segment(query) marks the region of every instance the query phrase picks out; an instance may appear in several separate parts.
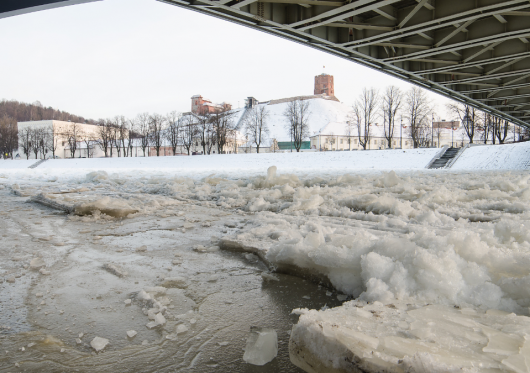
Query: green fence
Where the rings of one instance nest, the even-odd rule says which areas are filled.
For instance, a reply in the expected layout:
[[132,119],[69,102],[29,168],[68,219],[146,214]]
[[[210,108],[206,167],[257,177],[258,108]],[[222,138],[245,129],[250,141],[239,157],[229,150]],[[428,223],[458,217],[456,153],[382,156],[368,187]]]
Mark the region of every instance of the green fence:
[[[293,142],[278,142],[278,148],[281,150],[288,150],[293,149],[294,152],[296,149]],[[306,141],[302,142],[301,150],[309,150],[310,148],[310,141]]]

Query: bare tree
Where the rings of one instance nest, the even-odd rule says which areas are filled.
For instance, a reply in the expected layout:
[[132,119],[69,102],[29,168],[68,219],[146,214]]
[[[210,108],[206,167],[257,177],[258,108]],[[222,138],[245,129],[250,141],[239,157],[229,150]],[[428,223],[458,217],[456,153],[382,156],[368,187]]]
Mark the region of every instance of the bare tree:
[[386,89],[382,98],[382,108],[384,113],[383,118],[384,116],[383,124],[384,122],[384,135],[387,141],[388,148],[392,148],[392,141],[394,134],[395,125],[395,121],[397,114],[400,109],[402,101],[402,94],[399,88],[395,86],[390,86],[386,88]]
[[188,155],[190,155],[192,146],[195,140],[197,122],[196,118],[194,114],[190,113],[184,117],[184,120],[182,130],[182,143],[184,147],[187,151]]
[[225,147],[229,140],[230,136],[234,135],[235,131],[234,127],[233,114],[231,111],[225,109],[225,110],[218,111],[213,114],[212,117],[213,130],[215,135],[215,142],[217,146],[219,154],[223,154]]
[[302,146],[303,141],[310,136],[308,122],[310,114],[309,105],[309,101],[297,99],[289,102],[283,114],[287,121],[287,130],[289,131],[292,143],[298,153]]
[[405,115],[409,123],[409,132],[413,143],[413,147],[416,148],[426,146],[431,142],[430,129],[428,125],[428,120],[432,110],[427,96],[425,91],[418,87],[412,87],[407,93],[405,97]]
[[[124,157],[128,157],[128,150],[129,148],[127,144],[128,137],[128,133],[127,122],[128,122],[124,116],[117,116],[115,119],[116,124],[117,140],[117,148],[121,148]],[[118,155],[119,157],[119,152]]]
[[30,127],[26,127],[19,131],[19,145],[25,155],[27,155],[26,156],[28,160],[31,153],[32,131]]
[[52,124],[49,130],[47,139],[48,141],[48,147],[52,152],[52,156],[54,160],[56,157],[56,152],[58,148],[61,137],[61,134],[58,128],[52,123]]
[[87,158],[93,158],[94,154],[94,142],[96,142],[96,140],[95,136],[91,132],[83,131],[82,131],[79,136],[81,140],[82,141],[83,141],[86,147],[86,152]]
[[3,158],[13,157],[13,153],[18,147],[18,134],[17,123],[15,119],[4,114],[0,118],[0,151]]
[[473,143],[475,132],[479,118],[478,112],[475,108],[465,104],[456,103],[452,103],[448,105],[451,112],[460,120],[469,139],[469,143]]
[[38,155],[41,149],[42,133],[41,129],[37,128],[32,128],[31,131],[31,148],[33,152],[35,155],[35,159],[38,159]]
[[116,152],[118,157],[121,157],[121,145],[120,132],[119,128],[120,120],[119,116],[117,116],[109,122],[111,122],[109,129],[111,140],[111,158],[112,156],[112,146],[116,147]]
[[207,111],[203,113],[195,116],[196,120],[196,133],[201,145],[203,149],[203,154],[208,154],[212,147],[213,129],[212,117]]
[[160,156],[160,150],[162,146],[163,140],[163,133],[166,119],[159,114],[153,114],[149,116],[150,131],[149,135],[150,145],[154,147],[156,151],[157,157]]
[[245,118],[245,133],[250,142],[255,144],[257,153],[259,153],[260,147],[263,141],[268,137],[269,133],[269,128],[267,123],[269,115],[268,111],[265,105],[259,105],[252,108],[248,113]]
[[98,137],[98,144],[104,153],[104,157],[108,157],[109,151],[109,146],[113,146],[111,145],[110,130],[109,132],[108,127],[110,124],[110,120],[100,119],[98,122],[98,131],[97,129]]
[[69,148],[71,156],[71,158],[74,158],[78,143],[80,140],[79,136],[80,132],[80,128],[76,122],[73,122],[69,123],[68,128],[66,132],[66,138]]
[[204,132],[205,136],[204,141],[206,154],[211,154],[213,148],[216,144],[216,133],[214,128],[212,116],[208,113],[209,114],[205,114],[206,118],[206,131]]
[[166,116],[166,120],[168,124],[168,127],[165,134],[166,138],[171,145],[173,155],[176,155],[179,142],[181,128],[181,124],[180,115],[176,111],[172,111]]
[[148,149],[149,145],[150,117],[148,113],[142,113],[137,115],[135,121],[139,136],[140,136],[140,144],[143,152],[143,156],[146,157],[146,150]]
[[129,156],[133,158],[133,154],[134,140],[136,135],[135,130],[136,132],[136,122],[133,120],[128,120],[126,124],[127,126],[127,142],[129,150]]
[[363,91],[357,99],[353,106],[353,111],[351,121],[356,124],[359,143],[365,151],[370,141],[370,127],[375,119],[376,111],[379,99],[378,92],[373,88],[363,88]]
[[493,122],[491,114],[485,112],[481,112],[481,116],[477,116],[476,128],[480,133],[480,138],[486,145],[493,132]]
[[48,146],[49,144],[49,133],[46,128],[40,128],[37,130],[39,133],[39,141],[40,151],[42,155],[43,159],[46,159],[46,156],[49,150]]
[[494,126],[495,136],[499,142],[499,144],[503,144],[505,141],[508,134],[509,126],[509,125],[508,121],[500,119],[501,118],[494,117]]

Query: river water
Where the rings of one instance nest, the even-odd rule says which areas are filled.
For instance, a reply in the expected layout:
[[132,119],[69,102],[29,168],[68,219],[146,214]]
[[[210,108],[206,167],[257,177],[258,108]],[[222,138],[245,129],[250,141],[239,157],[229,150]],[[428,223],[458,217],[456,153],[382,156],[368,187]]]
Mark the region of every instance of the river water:
[[[156,214],[143,215],[128,219],[106,219],[98,217],[73,217],[35,203],[28,203],[26,195],[16,196],[8,188],[0,190],[0,236],[0,273],[3,281],[0,285],[0,372],[214,372],[302,372],[289,361],[288,345],[290,330],[298,318],[290,313],[292,309],[302,307],[313,308],[332,307],[340,304],[333,291],[303,279],[283,274],[275,274],[276,279],[261,275],[269,270],[253,255],[223,251],[204,252],[220,237],[245,230],[246,217],[242,213],[184,203],[174,206],[161,207]],[[250,365],[242,359],[251,326],[274,328],[278,335],[278,357],[264,366]],[[166,284],[157,297],[167,308],[165,325],[150,329],[145,326],[149,321],[146,304],[137,298],[139,291]],[[108,346],[97,354],[89,343],[96,336],[110,340]],[[41,258],[46,264],[45,270],[32,269],[29,265],[34,258]],[[179,278],[178,285],[167,285],[166,278]],[[184,325],[188,331],[176,334],[178,325]],[[120,270],[121,277],[108,268],[111,264]],[[135,330],[138,334],[130,339],[125,332]]]

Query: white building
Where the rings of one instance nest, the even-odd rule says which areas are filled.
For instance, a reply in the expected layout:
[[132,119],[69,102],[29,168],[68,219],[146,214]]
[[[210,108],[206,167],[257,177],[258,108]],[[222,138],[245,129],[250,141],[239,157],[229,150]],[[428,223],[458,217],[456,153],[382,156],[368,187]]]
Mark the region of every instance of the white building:
[[[74,158],[97,158],[106,156],[103,150],[99,145],[100,135],[100,127],[95,125],[53,120],[44,120],[40,121],[36,121],[18,122],[19,143],[18,157],[22,159],[36,159],[35,152],[30,149],[29,154],[25,154],[23,147],[21,145],[24,141],[23,137],[27,130],[42,130],[38,137],[47,144],[43,148],[47,151],[43,154],[41,150],[36,158],[52,158],[54,153],[57,158],[72,158],[72,154],[70,146],[69,139],[74,135],[76,149],[74,153]],[[139,144],[134,143],[132,154],[134,156],[144,156]],[[118,152],[114,146],[112,157],[118,157]],[[35,139],[29,139],[31,143]],[[127,139],[125,142],[127,147],[128,142]],[[55,147],[55,152],[51,149]],[[123,156],[123,152],[119,153]]]

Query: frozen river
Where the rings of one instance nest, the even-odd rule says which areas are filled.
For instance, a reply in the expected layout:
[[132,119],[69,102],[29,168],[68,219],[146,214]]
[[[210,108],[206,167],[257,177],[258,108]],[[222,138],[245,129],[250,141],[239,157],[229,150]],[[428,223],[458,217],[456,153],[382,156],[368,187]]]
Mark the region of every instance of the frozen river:
[[[261,276],[269,270],[254,256],[223,251],[205,252],[193,250],[212,247],[212,238],[239,231],[245,224],[245,215],[182,203],[161,209],[156,214],[121,220],[112,219],[74,218],[35,203],[26,203],[27,198],[15,196],[8,188],[0,191],[2,216],[0,227],[2,233],[1,260],[2,277],[9,279],[0,286],[0,343],[2,347],[0,358],[0,372],[7,372],[20,370],[38,372],[74,371],[87,372],[169,372],[180,371],[209,372],[214,371],[249,372],[302,372],[289,362],[287,346],[291,327],[298,317],[290,315],[292,309],[300,307],[320,308],[339,304],[335,296],[326,296],[327,289],[296,277],[280,274],[268,279]],[[274,328],[278,335],[278,357],[264,367],[247,364],[241,358],[251,326]],[[150,307],[136,296],[143,288],[151,292],[166,308],[166,324],[150,329],[146,326],[150,320],[144,311]],[[110,343],[102,353],[96,354],[89,343],[96,336],[108,339]],[[41,258],[45,264],[44,274],[28,267],[33,258]],[[122,276],[104,267],[112,264],[127,274]],[[126,331],[137,331],[135,338],[128,338]],[[177,333],[179,324],[185,326],[187,331]],[[165,288],[151,289],[162,284]]]
[[[485,153],[491,160],[484,168],[501,165],[483,148],[471,148],[456,171],[424,170],[436,150],[406,153],[393,151],[349,154],[314,154],[302,160],[299,155],[273,155],[260,158],[210,157],[161,159],[161,167],[152,167],[158,160],[144,159],[135,167],[134,160],[110,160],[109,168],[102,170],[105,160],[48,161],[35,170],[12,167],[0,171],[2,276],[0,326],[1,340],[0,371],[102,371],[161,372],[168,371],[301,372],[290,361],[310,372],[350,372],[359,369],[368,372],[530,372],[530,222],[530,175],[527,170],[485,171],[464,169],[484,162]],[[277,335],[278,355],[263,366],[252,365],[243,358],[252,349],[246,345],[252,327],[273,329]],[[498,148],[498,158],[523,168],[526,146]],[[368,165],[403,163],[397,172],[347,166],[356,157],[366,158]],[[224,159],[238,159],[238,164],[218,166]],[[91,343],[97,337],[108,345]]]

